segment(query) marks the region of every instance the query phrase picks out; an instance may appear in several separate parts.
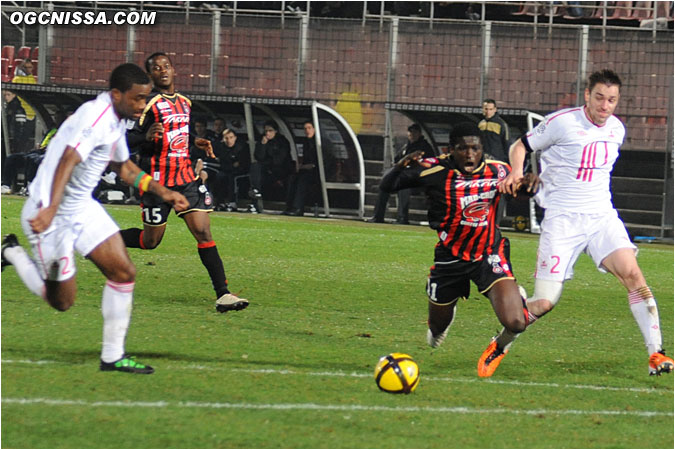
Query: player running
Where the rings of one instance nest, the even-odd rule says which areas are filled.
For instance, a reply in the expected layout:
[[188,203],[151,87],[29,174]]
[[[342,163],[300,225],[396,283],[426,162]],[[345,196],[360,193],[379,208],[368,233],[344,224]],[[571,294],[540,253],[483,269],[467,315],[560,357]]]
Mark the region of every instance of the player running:
[[[564,282],[572,278],[574,265],[581,252],[588,253],[600,271],[612,273],[627,289],[629,306],[641,332],[649,355],[649,375],[657,375],[673,371],[673,360],[666,356],[662,348],[662,338],[657,304],[636,260],[637,247],[631,243],[625,228],[613,206],[609,186],[611,173],[625,135],[624,125],[613,114],[620,98],[621,79],[611,70],[601,70],[590,75],[584,96],[585,106],[565,109],[550,114],[534,129],[511,146],[510,157],[514,169],[499,187],[502,192],[513,192],[523,176],[521,168],[527,152],[541,150],[541,172],[542,188],[535,198],[538,204],[546,210],[540,239],[535,277],[534,295],[527,301],[531,323],[552,310],[560,299]],[[492,373],[518,334],[505,328],[486,351],[492,353]]]
[[128,255],[116,224],[97,201],[92,198],[92,192],[109,163],[125,182],[136,187],[142,192],[152,192],[180,212],[188,207],[188,201],[183,195],[165,188],[131,162],[126,141],[126,119],[137,119],[143,111],[151,86],[147,74],[135,64],[123,64],[114,69],[110,78],[110,91],[101,94],[95,99],[84,104],[64,122],[48,145],[44,159],[33,182],[28,186],[29,196],[22,210],[21,221],[24,233],[28,239],[35,257],[34,262],[19,244],[15,234],[7,235],[2,242],[2,268],[12,263],[25,285],[59,311],[66,311],[73,305],[76,293],[74,250],[90,259],[107,278],[102,297],[103,335],[100,370],[150,374],[154,369],[125,355],[125,340],[130,321],[135,281],[135,268]]
[[[147,58],[145,65],[154,87],[146,106],[135,127],[128,134],[129,147],[139,150],[140,166],[151,174],[154,179],[171,190],[184,194],[190,203],[186,210],[176,212],[183,220],[197,241],[198,253],[211,279],[216,295],[216,309],[220,312],[245,309],[248,305],[248,300],[236,296],[229,291],[223,264],[211,233],[209,214],[213,209],[210,194],[195,174],[189,154],[191,101],[175,91],[174,78],[175,72],[171,61],[165,53],[157,52]],[[121,231],[126,246],[130,248],[153,249],[160,245],[172,205],[152,193],[145,192],[141,199],[142,217],[144,229],[130,228]],[[195,145],[206,151],[209,157],[215,158],[210,141],[196,137]]]
[[[512,334],[524,331],[528,322],[524,296],[520,292],[511,268],[509,239],[502,237],[494,217],[501,198],[496,184],[505,178],[510,170],[509,164],[484,159],[480,131],[475,124],[466,122],[454,127],[450,137],[450,154],[433,158],[421,159],[422,152],[416,152],[406,156],[384,175],[379,188],[389,193],[408,188],[424,188],[429,202],[428,216],[429,226],[438,232],[439,241],[436,245],[434,262],[427,283],[427,294],[429,299],[427,341],[431,347],[438,347],[445,339],[455,316],[458,299],[468,297],[472,280],[482,294],[489,298],[498,319]],[[537,190],[538,178],[531,174],[524,181],[530,190]],[[486,377],[484,364],[479,360],[478,374]]]

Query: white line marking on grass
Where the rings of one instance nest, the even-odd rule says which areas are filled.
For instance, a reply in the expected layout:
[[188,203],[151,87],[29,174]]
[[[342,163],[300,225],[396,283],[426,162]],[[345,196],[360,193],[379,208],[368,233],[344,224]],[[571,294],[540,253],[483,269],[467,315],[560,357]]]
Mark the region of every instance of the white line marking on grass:
[[[440,381],[460,383],[489,383],[521,386],[563,388],[584,389],[603,391],[622,391],[648,393],[659,393],[670,392],[669,389],[618,387],[591,385],[582,385],[578,384],[572,385],[553,383],[528,382],[505,380],[485,379],[438,377],[424,377],[424,381]],[[252,369],[232,368],[230,369],[221,369],[236,372],[293,375],[320,376],[349,377],[373,377],[373,374],[352,372],[351,373],[337,372],[299,372],[291,370],[263,369]],[[217,368],[189,365],[187,369],[208,370],[222,370]]]
[[233,409],[246,410],[304,410],[347,411],[356,412],[360,411],[395,412],[450,413],[473,414],[507,414],[530,415],[589,415],[612,416],[637,416],[642,417],[673,416],[673,412],[645,411],[605,410],[552,410],[548,409],[518,410],[506,408],[489,408],[485,409],[464,407],[427,407],[407,406],[395,407],[371,405],[346,404],[342,405],[305,403],[267,403],[263,404],[245,403],[183,402],[169,402],[165,401],[149,402],[121,401],[96,401],[51,399],[45,398],[3,398],[1,403],[22,405],[41,404],[55,406],[115,407],[175,408]]
[[40,365],[51,364],[56,363],[56,361],[42,360],[34,361],[36,360],[6,360],[2,359],[0,363],[7,364],[31,364]]
[[[672,389],[661,388],[618,387],[594,385],[549,383],[539,382],[529,382],[509,380],[469,378],[435,377],[424,377],[424,381],[432,381],[462,383],[487,383],[531,387],[544,387],[566,389],[581,389],[599,391],[606,391],[648,393],[662,394],[667,393],[672,393]],[[339,377],[370,378],[374,376],[370,373],[354,372],[335,372],[327,371],[305,372],[288,369],[257,369],[235,368],[226,368],[194,364],[187,365],[172,365],[166,367],[176,370],[195,370],[214,371],[235,372],[257,374],[293,375],[316,377]],[[41,365],[57,363],[57,361],[41,360],[36,361],[30,360],[1,360],[2,363],[12,364],[12,363]]]

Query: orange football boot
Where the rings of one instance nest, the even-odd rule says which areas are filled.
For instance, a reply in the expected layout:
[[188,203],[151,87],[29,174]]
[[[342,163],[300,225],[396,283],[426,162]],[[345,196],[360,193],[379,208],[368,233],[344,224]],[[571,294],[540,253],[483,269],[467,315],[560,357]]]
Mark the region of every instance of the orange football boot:
[[499,349],[497,346],[496,338],[493,338],[486,350],[485,350],[479,359],[477,368],[479,377],[491,377],[506,354],[508,350]]
[[650,375],[659,375],[662,373],[669,373],[673,371],[673,359],[666,356],[663,350],[652,354],[649,359],[649,365]]

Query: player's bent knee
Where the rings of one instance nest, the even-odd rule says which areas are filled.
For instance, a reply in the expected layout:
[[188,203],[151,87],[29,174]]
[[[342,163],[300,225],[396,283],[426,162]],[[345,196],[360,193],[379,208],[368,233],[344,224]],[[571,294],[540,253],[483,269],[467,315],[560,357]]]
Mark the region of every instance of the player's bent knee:
[[122,266],[116,268],[114,272],[108,276],[109,280],[119,283],[130,283],[135,281],[136,271],[136,267],[130,262]]
[[144,249],[151,250],[157,248],[161,242],[162,238],[162,237],[157,238],[149,237],[145,237],[144,235],[143,240],[143,245]]
[[524,331],[527,327],[527,322],[525,316],[520,311],[513,316],[509,317],[503,321],[502,325],[509,331],[513,333],[520,333]]
[[557,304],[561,296],[563,288],[563,282],[537,279],[535,282],[535,286],[533,296],[527,301],[528,307],[532,303],[539,302],[539,306],[548,312]]
[[71,308],[74,303],[75,298],[74,295],[70,295],[69,293],[51,292],[47,291],[46,299],[50,306],[59,311],[64,312]]

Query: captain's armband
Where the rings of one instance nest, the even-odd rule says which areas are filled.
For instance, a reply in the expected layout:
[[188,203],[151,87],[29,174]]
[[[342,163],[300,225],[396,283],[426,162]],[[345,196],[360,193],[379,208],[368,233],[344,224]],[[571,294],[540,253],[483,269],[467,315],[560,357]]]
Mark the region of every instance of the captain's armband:
[[135,187],[139,189],[141,195],[148,190],[149,185],[152,180],[152,177],[143,171],[141,170],[137,176],[133,184]]

